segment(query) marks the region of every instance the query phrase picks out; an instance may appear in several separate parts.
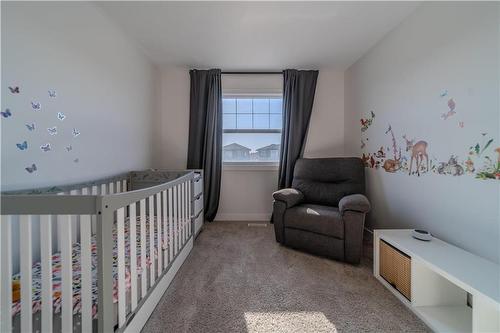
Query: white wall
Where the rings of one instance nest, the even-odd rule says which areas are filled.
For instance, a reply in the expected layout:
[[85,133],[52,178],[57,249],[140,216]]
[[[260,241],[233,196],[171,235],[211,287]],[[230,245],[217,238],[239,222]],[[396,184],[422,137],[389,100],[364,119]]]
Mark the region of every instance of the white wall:
[[318,79],[313,107],[304,155],[305,158],[328,157],[336,157],[344,155],[344,73],[327,69],[320,69]]
[[[186,167],[187,155],[189,116],[189,74],[187,68],[173,67],[166,67],[161,69],[161,100],[157,118],[156,129],[159,139],[155,149],[155,166],[161,168],[182,168]],[[268,220],[272,211],[272,192],[276,190],[278,174],[277,168],[264,167],[254,171],[247,168],[229,167],[225,166],[223,170],[221,189],[221,197],[217,220]],[[323,157],[343,155],[343,139],[344,133],[343,112],[344,106],[343,73],[326,69],[320,69],[315,99],[304,157]],[[276,76],[267,78],[248,75],[241,77],[224,76],[223,82],[225,90],[234,93],[251,90],[256,93],[266,91],[282,91],[282,79]]]
[[277,184],[278,172],[276,168],[268,167],[253,169],[245,167],[239,167],[223,166],[221,189],[221,195],[218,213],[215,220],[242,221],[269,221],[272,210],[272,194],[277,188]]
[[[126,171],[151,167],[152,151],[152,132],[154,93],[153,86],[154,68],[141,53],[108,19],[94,4],[79,2],[2,2],[2,111],[9,107],[13,115],[8,118],[2,118],[2,170],[1,174],[2,190],[20,189],[65,184],[96,179]],[[31,101],[41,102],[42,110],[37,112],[32,109]],[[21,151],[14,144],[27,141],[29,149]],[[43,153],[39,145],[51,143],[52,151]],[[20,86],[20,94],[11,94],[7,86]],[[24,168],[35,163],[38,170],[30,174]],[[47,128],[57,126],[58,135],[48,135]],[[49,98],[48,89],[56,89],[57,98]],[[57,119],[57,112],[63,112],[66,116],[63,122]],[[73,127],[82,133],[75,139],[72,134]],[[33,124],[37,128],[30,132],[24,124]],[[69,152],[64,148],[70,144],[73,149]]]
[[[383,168],[367,168],[367,189],[374,209],[367,220],[370,228],[422,228],[449,242],[499,263],[499,202],[500,182],[496,180],[480,180],[475,178],[478,170],[484,167],[486,155],[496,162],[497,154],[492,150],[499,146],[499,29],[500,25],[498,3],[441,3],[424,3],[398,27],[390,33],[347,71],[345,76],[345,123],[346,153],[359,156],[373,154],[382,146],[389,158],[393,159],[391,134],[385,134],[390,124],[394,132],[397,146],[402,148],[401,169],[395,173],[386,172]],[[435,166],[447,161],[452,154],[458,156],[459,165],[465,170],[465,161],[470,157],[477,171],[458,176],[439,173],[437,168],[419,176],[409,176],[405,159],[410,157],[403,138],[405,134],[410,138],[427,141],[430,160]],[[470,147],[478,143],[483,147],[490,138],[495,140],[482,155],[469,154]],[[366,118],[373,109],[375,116],[372,124],[364,133],[360,129],[360,118]],[[440,116],[449,111],[449,99],[454,99],[456,113],[445,120]],[[366,146],[360,149],[362,139]]]
[[190,86],[189,69],[176,67],[160,68],[160,74],[159,93],[160,101],[156,111],[155,131],[156,135],[154,159],[153,165],[158,168],[175,169],[185,169],[187,164],[187,152],[189,133],[189,115],[190,93]]
[[[2,111],[9,108],[13,116],[1,119],[1,190],[12,190],[61,185],[94,180],[126,171],[150,168],[152,160],[154,93],[154,68],[141,53],[108,19],[100,10],[92,4],[81,2],[2,2]],[[33,259],[39,261],[39,223],[35,216],[33,227]],[[19,223],[13,223],[13,244],[19,244]],[[14,271],[18,270],[19,247],[14,246]],[[41,111],[33,111],[31,101],[41,102]],[[44,153],[39,146],[50,142],[52,150]],[[20,151],[15,144],[27,141],[28,149]],[[58,135],[48,135],[47,128],[57,126]],[[24,168],[34,163],[38,170],[30,174]],[[19,94],[11,94],[7,86],[19,86]],[[49,89],[56,89],[57,97],[52,99],[48,94]],[[67,117],[62,121],[58,120],[57,112],[61,112]],[[30,132],[25,125],[35,123],[35,130]],[[72,134],[74,127],[82,134],[75,138]],[[56,244],[56,228],[54,228],[54,251]],[[71,144],[72,151],[65,150]]]

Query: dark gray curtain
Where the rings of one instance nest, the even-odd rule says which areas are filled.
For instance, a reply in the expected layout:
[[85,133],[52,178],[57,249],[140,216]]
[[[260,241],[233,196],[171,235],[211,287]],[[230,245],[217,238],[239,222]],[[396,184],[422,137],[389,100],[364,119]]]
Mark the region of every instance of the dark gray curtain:
[[221,69],[212,69],[210,70],[190,70],[191,83],[190,90],[190,113],[189,136],[187,167],[190,169],[204,169],[204,213],[206,220],[213,221],[216,215],[218,209],[220,193],[222,158],[222,102]]
[[305,145],[307,132],[313,105],[314,98],[318,74],[318,71],[312,70],[300,70],[288,69],[283,72],[284,76],[283,103],[283,123],[279,171],[279,189],[290,187],[292,182],[294,166],[297,159],[302,157]]

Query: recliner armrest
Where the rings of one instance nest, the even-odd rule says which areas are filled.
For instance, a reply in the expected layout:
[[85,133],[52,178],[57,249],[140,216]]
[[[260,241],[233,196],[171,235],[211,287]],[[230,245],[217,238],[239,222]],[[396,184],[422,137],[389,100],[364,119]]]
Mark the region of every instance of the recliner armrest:
[[339,209],[342,215],[346,211],[354,211],[362,213],[368,213],[371,207],[368,199],[364,195],[360,194],[349,195],[345,196],[340,200],[339,205]]
[[278,201],[282,202],[286,204],[286,208],[290,208],[302,202],[304,198],[304,197],[303,193],[296,189],[292,188],[286,188],[277,191],[273,193],[273,198]]

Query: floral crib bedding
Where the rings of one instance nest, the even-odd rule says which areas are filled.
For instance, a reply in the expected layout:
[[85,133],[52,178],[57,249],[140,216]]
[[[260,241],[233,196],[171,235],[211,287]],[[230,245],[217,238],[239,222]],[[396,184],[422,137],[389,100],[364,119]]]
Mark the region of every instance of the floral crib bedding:
[[[81,250],[80,243],[74,243],[72,249],[73,298],[73,315],[78,314],[81,310]],[[59,313],[61,309],[61,256],[59,252],[53,254],[52,259],[52,281],[53,303],[54,313]],[[92,308],[93,318],[97,318],[98,287],[97,286],[97,253],[96,236],[92,235],[91,242]],[[41,310],[41,263],[38,262],[32,265],[32,304],[33,314]],[[129,219],[127,218],[124,223],[125,253],[125,275],[127,292],[130,291],[131,284],[130,263],[130,246]],[[117,304],[118,298],[118,285],[117,278],[118,274],[117,249],[117,239],[116,220],[113,230],[114,247],[113,248],[113,302]],[[140,226],[140,217],[136,218],[136,242],[137,264],[137,275],[140,276],[143,272],[141,265]],[[146,216],[146,266],[149,267],[152,263],[149,253],[150,236],[149,226],[152,225],[148,216]],[[21,311],[21,300],[13,301],[12,312],[13,317]],[[154,261],[158,256],[158,239],[157,228],[154,231]],[[13,274],[13,283],[20,283],[20,273]],[[168,236],[161,244],[163,250],[168,250]],[[153,221],[156,225],[156,217],[153,217]]]

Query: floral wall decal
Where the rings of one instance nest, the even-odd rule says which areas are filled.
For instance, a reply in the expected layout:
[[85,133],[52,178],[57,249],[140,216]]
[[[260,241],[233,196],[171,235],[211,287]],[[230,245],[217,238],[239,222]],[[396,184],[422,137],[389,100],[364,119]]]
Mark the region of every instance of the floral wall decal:
[[360,119],[361,127],[361,131],[364,132],[371,126],[375,118],[375,114],[374,111],[370,111],[370,116],[366,118],[362,118]]

